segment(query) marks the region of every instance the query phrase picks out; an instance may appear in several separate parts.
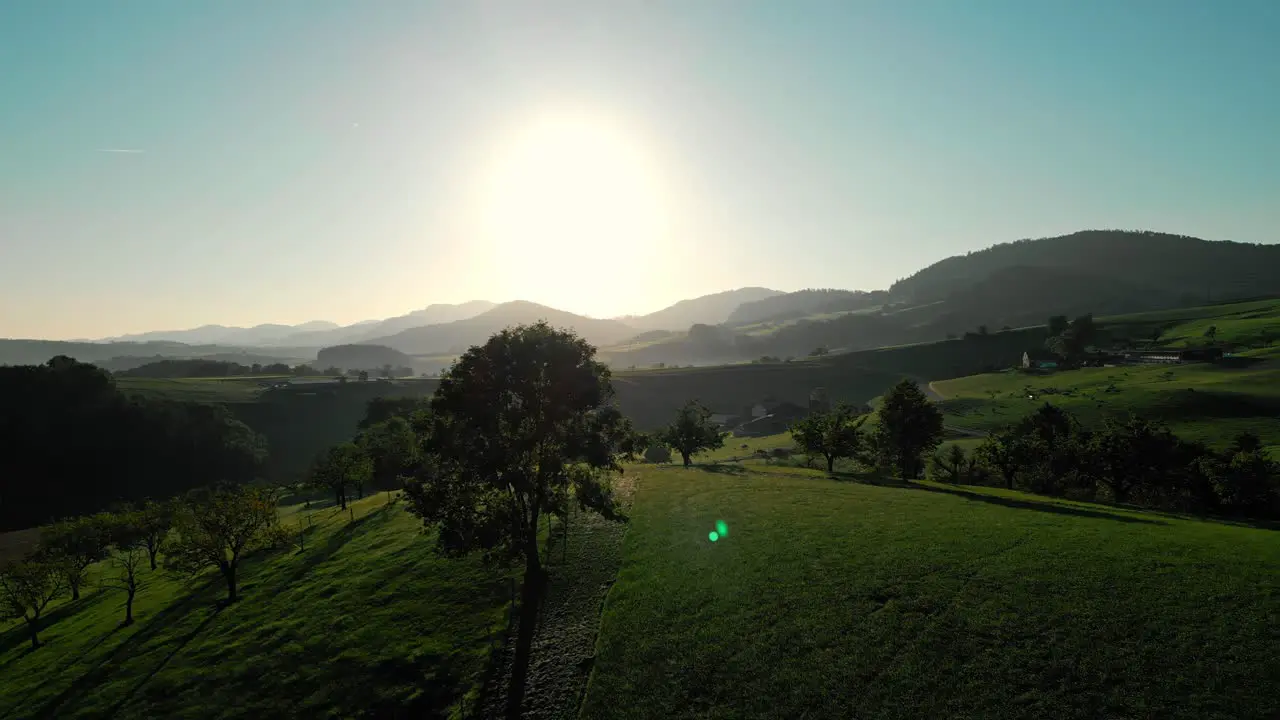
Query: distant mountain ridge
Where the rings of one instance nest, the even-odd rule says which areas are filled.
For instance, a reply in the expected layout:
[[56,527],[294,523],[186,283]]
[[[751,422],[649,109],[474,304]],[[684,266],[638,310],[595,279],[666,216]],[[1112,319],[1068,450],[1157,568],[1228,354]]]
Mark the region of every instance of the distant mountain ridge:
[[485,312],[473,317],[448,323],[411,328],[391,335],[368,339],[367,344],[382,345],[413,355],[442,354],[460,352],[472,345],[483,343],[489,336],[510,326],[545,320],[553,326],[572,329],[584,338],[598,346],[616,343],[635,334],[635,328],[612,319],[598,319],[577,315],[527,301],[513,301],[498,305]]
[[659,330],[686,330],[694,324],[723,324],[743,305],[786,294],[781,291],[760,287],[744,287],[680,301],[670,306],[646,315],[614,318],[640,331]]
[[275,341],[282,341],[292,334],[307,332],[320,332],[340,328],[338,324],[327,321],[310,321],[299,325],[261,324],[249,328],[224,326],[213,324],[185,330],[155,331],[105,338],[98,342],[180,342],[186,344],[209,344],[260,345]]
[[382,345],[407,355],[441,356],[416,360],[431,367],[508,326],[544,319],[556,326],[573,328],[616,364],[701,363],[804,356],[817,349],[840,351],[935,340],[972,331],[1041,323],[1051,314],[1118,314],[1280,294],[1280,245],[1245,244],[1146,231],[1089,230],[1056,237],[997,244],[987,249],[942,259],[893,284],[888,291],[808,290],[787,293],[762,287],[746,287],[684,300],[647,315],[607,319],[589,318],[531,302],[435,304],[400,316],[339,327],[321,320],[297,326],[266,324],[244,329],[213,325],[182,331],[141,333],[124,342],[61,342],[34,340],[0,340],[0,364],[37,364],[61,353],[86,361],[124,366],[162,358],[291,358],[311,361],[319,349],[341,345]]
[[295,346],[313,346],[318,347],[352,342],[394,333],[408,328],[451,322],[468,318],[490,310],[496,305],[492,302],[478,300],[457,304],[433,304],[400,316],[379,320],[368,320],[346,326],[327,321],[313,321],[296,325],[262,324],[248,328],[217,325],[207,325],[187,330],[157,331],[107,338],[97,342],[176,342],[195,345],[207,344],[239,345],[252,347]]

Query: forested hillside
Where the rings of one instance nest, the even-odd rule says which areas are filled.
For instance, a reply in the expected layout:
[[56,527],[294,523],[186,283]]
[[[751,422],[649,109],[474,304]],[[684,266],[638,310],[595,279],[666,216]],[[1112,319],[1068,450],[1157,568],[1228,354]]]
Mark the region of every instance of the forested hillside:
[[[1206,299],[1244,298],[1275,292],[1280,281],[1280,246],[1204,240],[1187,236],[1147,231],[1090,230],[1057,237],[1002,243],[980,251],[941,260],[894,284],[889,290],[893,298],[917,304],[947,299],[1002,270],[1017,267],[1038,267],[1093,276],[1178,298],[1182,305],[1202,304]],[[1095,292],[1096,287],[1079,287],[1081,293]]]
[[110,375],[96,367],[59,356],[40,366],[0,367],[0,437],[4,437],[6,452],[0,454],[0,530],[21,529],[67,516],[99,511],[114,503],[176,494],[185,490],[227,480],[244,481],[258,476],[267,451],[262,437],[234,418],[224,406],[127,397],[117,389]]
[[734,325],[747,325],[753,323],[791,319],[810,315],[850,311],[871,308],[886,302],[888,295],[884,290],[871,292],[835,289],[807,289],[740,304],[729,316],[725,324]]

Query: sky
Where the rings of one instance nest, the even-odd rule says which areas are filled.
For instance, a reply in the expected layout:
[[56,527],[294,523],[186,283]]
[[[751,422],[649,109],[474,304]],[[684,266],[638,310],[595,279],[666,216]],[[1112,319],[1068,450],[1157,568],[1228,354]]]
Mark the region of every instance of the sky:
[[1276,242],[1280,216],[1280,4],[1271,0],[1042,0],[990,0],[567,2],[147,0],[0,0],[0,337],[87,338],[215,324],[351,322],[397,315],[434,303],[523,299],[597,317],[650,312],[683,298],[739,287],[880,289],[939,259],[1002,242],[1095,228],[1149,229],[1244,242]]

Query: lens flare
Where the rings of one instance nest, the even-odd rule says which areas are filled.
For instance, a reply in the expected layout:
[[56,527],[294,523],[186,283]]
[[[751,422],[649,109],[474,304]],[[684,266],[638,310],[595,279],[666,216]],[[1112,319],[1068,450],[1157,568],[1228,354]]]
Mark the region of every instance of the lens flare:
[[718,520],[716,523],[716,531],[720,537],[727,537],[729,531],[726,523],[722,520]]
[[719,539],[719,534],[715,531],[711,531],[708,536],[709,540],[714,543]]

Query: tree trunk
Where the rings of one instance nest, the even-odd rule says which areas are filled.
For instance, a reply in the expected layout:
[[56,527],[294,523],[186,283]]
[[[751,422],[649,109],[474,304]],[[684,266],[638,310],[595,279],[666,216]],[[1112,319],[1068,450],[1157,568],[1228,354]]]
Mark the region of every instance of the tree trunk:
[[691,465],[690,453],[685,452],[681,451],[683,462],[683,466],[687,468]]
[[157,563],[156,561],[158,552],[155,550],[148,549],[150,568],[153,571],[157,569]]
[[1014,489],[1014,484],[1015,474],[1012,472],[1005,472],[1005,478],[1007,489],[1012,490]]
[[133,624],[134,620],[132,612],[132,606],[136,592],[136,588],[129,588],[128,591],[126,603],[126,615],[124,625],[128,626]]
[[37,611],[28,621],[30,636],[31,647],[33,650],[39,647],[40,645],[38,637],[39,621],[39,612]]
[[71,582],[70,584],[72,592],[71,600],[75,601],[80,599],[80,584],[77,580],[77,582]]
[[536,528],[538,523],[534,522],[525,543],[526,569],[522,583],[516,644],[508,692],[506,716],[509,720],[519,720],[521,712],[531,658],[532,644],[535,633],[544,578],[544,573],[538,554]]
[[236,569],[234,564],[226,564],[223,569],[223,573],[227,583],[227,604],[233,603],[238,599],[237,590],[237,586]]
[[341,509],[346,509],[347,506],[346,501],[345,487],[338,487],[336,494],[336,498],[339,504]]
[[827,471],[830,475],[834,470],[834,456],[826,455],[827,465]]

